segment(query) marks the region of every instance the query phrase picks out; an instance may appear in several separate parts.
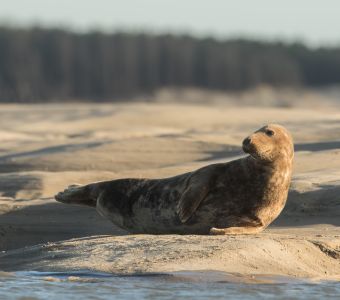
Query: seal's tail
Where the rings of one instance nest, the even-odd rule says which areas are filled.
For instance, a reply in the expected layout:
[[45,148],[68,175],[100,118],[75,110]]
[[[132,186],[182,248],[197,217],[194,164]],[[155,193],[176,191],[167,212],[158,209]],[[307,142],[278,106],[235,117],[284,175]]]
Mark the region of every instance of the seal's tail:
[[75,204],[96,207],[96,203],[97,199],[96,195],[92,192],[93,188],[91,185],[71,185],[62,192],[59,192],[56,196],[55,194],[55,199],[59,202],[70,204]]

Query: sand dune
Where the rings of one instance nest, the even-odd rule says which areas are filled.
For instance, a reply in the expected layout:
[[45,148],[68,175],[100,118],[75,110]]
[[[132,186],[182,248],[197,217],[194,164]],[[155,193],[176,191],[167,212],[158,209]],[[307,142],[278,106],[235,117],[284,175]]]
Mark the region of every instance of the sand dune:
[[[286,108],[234,106],[221,103],[211,105],[197,104],[132,103],[128,104],[99,104],[32,105],[28,106],[0,105],[0,251],[0,269],[5,271],[28,269],[80,269],[85,268],[114,272],[162,272],[182,270],[213,269],[242,274],[273,274],[330,278],[340,276],[340,108],[319,107],[315,109],[302,107]],[[55,202],[52,197],[58,191],[73,183],[81,183],[125,177],[165,177],[192,170],[211,163],[231,160],[243,155],[240,145],[243,138],[261,125],[277,121],[292,131],[296,146],[296,156],[293,180],[287,205],[283,213],[263,234],[247,237],[161,236],[130,236],[99,216],[94,210],[75,206],[68,206]]]

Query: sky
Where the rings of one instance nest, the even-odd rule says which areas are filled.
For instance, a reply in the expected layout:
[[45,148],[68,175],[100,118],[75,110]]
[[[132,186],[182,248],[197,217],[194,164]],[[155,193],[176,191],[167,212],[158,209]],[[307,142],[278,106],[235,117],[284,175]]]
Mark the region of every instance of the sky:
[[5,24],[25,26],[40,25],[46,27],[57,27],[70,28],[76,31],[87,31],[93,29],[98,29],[110,32],[119,30],[148,31],[155,33],[171,32],[176,33],[188,33],[198,36],[213,36],[218,38],[245,37],[254,39],[281,40],[290,42],[301,41],[313,46],[319,46],[340,45],[340,0],[334,0],[240,0],[120,0],[95,0],[0,0],[0,23]]

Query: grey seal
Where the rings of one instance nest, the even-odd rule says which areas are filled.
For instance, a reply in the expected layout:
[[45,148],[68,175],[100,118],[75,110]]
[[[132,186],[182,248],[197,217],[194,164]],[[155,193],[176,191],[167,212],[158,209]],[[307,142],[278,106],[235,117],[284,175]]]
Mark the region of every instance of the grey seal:
[[248,234],[259,233],[264,229],[279,215],[286,203],[292,172],[294,149],[292,138],[289,132],[282,126],[275,124],[270,124],[263,127],[243,140],[243,151],[249,155],[243,158],[224,163],[211,164],[194,171],[168,178],[160,179],[121,179],[93,183],[81,186],[73,185],[55,196],[56,200],[63,203],[86,205],[96,208],[99,214],[110,220],[116,225],[132,233],[167,234],[173,233],[182,234]]

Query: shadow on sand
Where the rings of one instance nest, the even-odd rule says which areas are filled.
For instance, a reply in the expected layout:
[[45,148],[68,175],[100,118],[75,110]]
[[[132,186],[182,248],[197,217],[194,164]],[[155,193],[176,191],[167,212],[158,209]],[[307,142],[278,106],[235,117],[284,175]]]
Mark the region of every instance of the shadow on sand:
[[[318,189],[301,193],[292,189],[289,193],[287,203],[283,211],[274,224],[274,225],[289,226],[303,226],[317,224],[328,224],[336,226],[340,226],[340,185],[320,185]],[[296,220],[293,223],[292,220]]]
[[0,215],[0,251],[14,249],[37,244],[57,241],[95,235],[124,235],[126,232],[116,227],[110,222],[99,215],[94,209],[80,206],[65,205],[60,203],[50,203],[52,202],[40,205],[38,204],[29,206]]
[[332,141],[328,142],[321,142],[307,143],[295,144],[294,149],[295,147],[295,151],[309,151],[313,152],[318,151],[332,150],[336,149],[340,149],[340,141]]
[[5,197],[17,198],[17,193],[23,190],[30,191],[30,199],[40,198],[41,194],[42,184],[41,179],[36,176],[30,175],[6,174],[4,175],[0,175],[0,194]]
[[19,158],[29,158],[38,157],[42,155],[50,154],[63,153],[67,152],[66,153],[87,149],[98,147],[105,144],[110,143],[108,142],[89,142],[91,143],[71,144],[67,144],[43,148],[31,151],[21,152],[0,156],[0,162],[4,162]]

